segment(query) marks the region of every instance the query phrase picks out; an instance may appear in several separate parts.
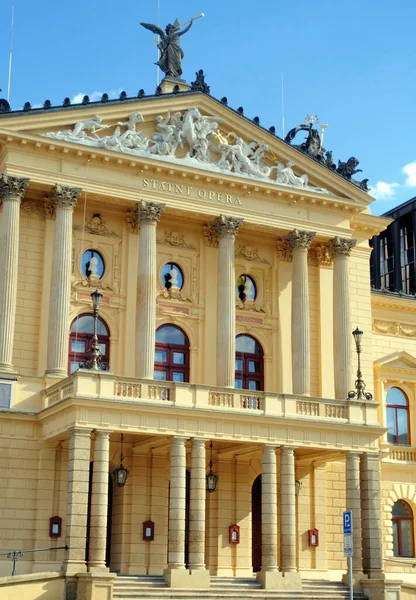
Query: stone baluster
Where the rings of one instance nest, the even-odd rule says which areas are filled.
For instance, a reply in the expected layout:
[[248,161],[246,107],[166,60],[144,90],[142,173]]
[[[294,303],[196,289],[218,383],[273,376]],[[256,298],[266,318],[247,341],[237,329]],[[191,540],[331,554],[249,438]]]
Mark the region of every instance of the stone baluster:
[[173,437],[171,445],[170,486],[169,509],[168,555],[168,570],[181,570],[185,569],[185,514],[186,492],[186,447],[185,449],[186,438],[178,437]]
[[297,570],[296,565],[296,512],[295,489],[295,464],[294,449],[289,447],[281,447],[281,454],[280,470],[281,498],[281,570],[283,573],[294,572]]
[[109,464],[110,432],[106,431],[97,430],[95,434],[91,496],[90,521],[89,544],[89,554],[88,567],[89,571],[106,571],[110,570],[106,566],[107,521],[108,513],[108,488]]
[[217,385],[221,387],[234,387],[235,381],[235,336],[236,328],[235,323],[236,317],[235,313],[236,297],[235,262],[234,240],[239,228],[244,223],[242,219],[221,215],[211,224],[219,239],[218,261],[217,321],[217,340],[216,345]]
[[194,571],[198,570],[200,571],[205,570],[205,513],[206,491],[206,457],[205,440],[197,438],[192,438],[191,457],[190,499],[189,536],[189,570]]
[[85,557],[86,553],[87,521],[90,463],[91,431],[73,427],[70,431],[68,466],[68,484],[67,499],[66,532],[65,543],[70,548],[66,554],[63,569],[65,573],[75,573],[86,571]]
[[82,189],[68,187],[57,184],[53,189],[51,196],[51,200],[54,207],[56,216],[50,294],[47,365],[46,375],[54,377],[67,377],[70,316],[70,304],[72,257],[72,244],[73,212]]
[[293,394],[310,395],[310,327],[309,304],[308,257],[308,249],[316,233],[296,229],[285,238],[292,252],[292,375]]
[[381,509],[380,468],[379,458],[378,454],[373,454],[365,453],[360,456],[360,476],[361,498],[362,535],[363,572],[367,574],[370,579],[375,579],[382,578],[383,566],[383,559],[382,555],[383,549]]
[[352,561],[353,571],[362,573],[362,537],[361,514],[360,481],[360,455],[355,452],[348,452],[346,458],[346,509],[352,511],[353,537],[353,554]]
[[348,393],[351,388],[351,343],[350,298],[350,291],[348,270],[349,268],[349,258],[352,248],[357,244],[355,240],[336,237],[328,242],[329,249],[334,259],[333,282],[333,336],[334,360],[335,399],[347,399]]
[[19,235],[20,213],[20,204],[30,179],[14,177],[4,174],[0,178],[0,199],[3,205],[0,229],[0,372],[14,373],[12,362],[15,322],[18,273]]
[[276,447],[273,445],[264,445],[262,455],[262,478],[261,482],[262,492],[261,501],[262,523],[262,565],[261,569],[262,573],[272,571],[278,571],[277,558],[278,545],[277,506],[277,480]]
[[157,273],[156,260],[157,256],[156,245],[156,226],[164,209],[164,204],[140,200],[137,205],[137,220],[140,225],[139,240],[137,316],[136,335],[136,372],[138,378],[153,379],[154,371],[155,337],[156,319],[156,295]]

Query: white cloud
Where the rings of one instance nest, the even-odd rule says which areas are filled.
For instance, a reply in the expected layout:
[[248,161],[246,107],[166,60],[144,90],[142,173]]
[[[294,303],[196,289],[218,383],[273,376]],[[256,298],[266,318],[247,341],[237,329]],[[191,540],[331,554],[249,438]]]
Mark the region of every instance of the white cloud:
[[[71,104],[78,104],[82,103],[82,101],[85,95],[88,95],[84,93],[78,93],[71,98]],[[88,94],[91,103],[100,99],[102,95],[102,92],[96,91],[92,92],[94,93]]]
[[[394,183],[389,183],[382,181],[378,181],[375,186],[371,188],[370,195],[379,200],[391,200],[395,198],[397,188],[400,187],[400,184],[393,182]],[[416,176],[416,168],[415,170],[415,178]]]
[[409,163],[403,167],[402,171],[406,176],[405,186],[410,187],[416,187],[416,161],[412,161],[414,162]]

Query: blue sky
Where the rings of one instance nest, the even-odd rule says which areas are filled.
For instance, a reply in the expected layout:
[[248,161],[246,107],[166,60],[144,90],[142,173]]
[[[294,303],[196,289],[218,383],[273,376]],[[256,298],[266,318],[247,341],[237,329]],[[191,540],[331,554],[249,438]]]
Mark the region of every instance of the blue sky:
[[[285,76],[285,131],[302,122],[307,113],[317,112],[321,123],[327,123],[324,145],[336,159],[345,160],[352,155],[356,156],[378,199],[371,207],[376,215],[416,195],[415,103],[416,89],[416,47],[413,42],[416,7],[415,0],[333,0],[297,1],[264,0],[256,3],[247,0],[160,0],[160,24],[164,26],[178,17],[183,21],[202,12],[207,16],[195,22],[190,32],[182,38],[184,78],[192,82],[196,70],[204,68],[214,97],[227,96],[231,107],[243,106],[246,116],[259,116],[263,126],[275,125],[281,135],[281,73]],[[49,98],[53,104],[60,104],[65,97],[106,92],[115,95],[124,89],[130,97],[141,88],[152,94],[156,85],[156,50],[151,33],[138,26],[140,21],[157,23],[159,0],[123,0],[117,3],[106,0],[72,0],[68,2],[3,0],[0,27],[0,86],[6,96],[11,12],[15,5],[11,105],[19,109],[27,100],[36,105]]]

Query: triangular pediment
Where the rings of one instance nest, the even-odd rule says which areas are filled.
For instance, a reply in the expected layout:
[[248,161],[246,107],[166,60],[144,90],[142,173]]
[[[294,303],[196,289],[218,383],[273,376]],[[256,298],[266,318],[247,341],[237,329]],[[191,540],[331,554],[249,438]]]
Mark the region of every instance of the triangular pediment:
[[409,353],[405,351],[400,351],[402,352],[397,352],[382,358],[375,361],[375,365],[382,368],[395,369],[416,369],[416,357]]
[[353,201],[360,207],[365,208],[372,200],[366,193],[261,127],[207,95],[187,92],[182,94],[132,99],[122,102],[95,103],[90,105],[47,110],[34,110],[28,113],[3,115],[0,119],[0,131],[11,131],[21,134],[54,140],[54,143],[89,148],[93,151],[114,153],[143,158],[227,176],[233,176],[285,189],[295,189],[325,197],[338,197]]

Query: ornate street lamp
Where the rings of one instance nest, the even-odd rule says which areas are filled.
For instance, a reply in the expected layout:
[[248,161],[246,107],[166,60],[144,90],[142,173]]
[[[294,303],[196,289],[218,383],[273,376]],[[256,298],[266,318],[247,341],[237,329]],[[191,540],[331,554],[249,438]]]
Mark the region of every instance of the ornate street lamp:
[[212,460],[212,451],[213,443],[211,439],[210,444],[210,457],[209,468],[210,468],[209,472],[206,476],[206,490],[210,493],[215,492],[219,478],[212,470],[213,463]]
[[121,444],[120,463],[117,468],[113,470],[113,474],[114,482],[117,487],[124,487],[124,486],[129,475],[129,471],[123,464],[123,458],[124,460],[123,451],[123,439],[124,437],[122,432],[121,437]]
[[373,398],[372,394],[368,392],[365,392],[366,385],[362,377],[360,358],[361,350],[362,352],[361,344],[363,333],[357,326],[356,328],[352,333],[355,341],[358,358],[357,378],[355,382],[355,390],[349,391],[348,395],[348,399],[367,400],[372,400]]
[[81,368],[93,370],[105,370],[108,368],[102,359],[102,354],[99,348],[98,341],[97,329],[99,306],[103,295],[96,289],[91,295],[93,310],[93,340],[88,360],[80,364]]

